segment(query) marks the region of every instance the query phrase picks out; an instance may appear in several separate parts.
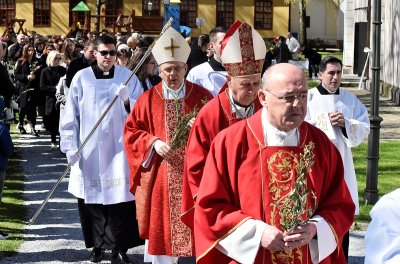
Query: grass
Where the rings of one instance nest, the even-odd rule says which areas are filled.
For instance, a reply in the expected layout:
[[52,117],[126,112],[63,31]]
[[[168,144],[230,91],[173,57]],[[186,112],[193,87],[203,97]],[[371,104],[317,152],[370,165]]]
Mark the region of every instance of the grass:
[[[400,187],[400,165],[398,161],[400,146],[400,141],[385,141],[380,143],[380,158],[378,164],[378,191],[380,197]],[[369,215],[372,205],[364,205],[364,192],[366,184],[367,151],[367,144],[363,143],[352,151],[356,174],[359,194],[360,210],[360,215],[356,217],[356,221],[363,222],[368,222],[371,220]]]
[[[6,256],[14,254],[19,247],[23,242],[23,237],[26,215],[26,208],[23,204],[22,192],[24,187],[24,173],[20,165],[20,153],[16,152],[9,159],[2,201],[3,203],[0,207],[0,230],[2,230],[9,234],[8,238],[4,240],[0,240],[0,260]],[[14,139],[18,137],[16,133],[15,125],[12,125],[12,138]]]
[[322,59],[330,55],[336,57],[342,61],[343,61],[343,52],[341,51],[330,51],[332,52],[324,51],[320,51],[317,53],[321,54],[322,58],[320,59]]

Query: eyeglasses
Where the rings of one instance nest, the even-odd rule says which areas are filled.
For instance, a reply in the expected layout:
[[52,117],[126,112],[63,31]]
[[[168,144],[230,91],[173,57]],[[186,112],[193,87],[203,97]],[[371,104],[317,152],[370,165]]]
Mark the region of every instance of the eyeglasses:
[[101,50],[103,51],[97,51],[102,55],[100,56],[104,56],[104,57],[108,55],[111,56],[116,56],[117,52],[114,50],[109,51],[105,50]]
[[296,99],[301,102],[303,102],[307,100],[308,92],[303,92],[297,95],[291,94],[293,95],[278,96],[274,94],[267,90],[266,91],[280,100],[281,100],[286,103],[290,103],[290,104],[294,103]]
[[61,60],[61,57],[55,57],[54,60]]

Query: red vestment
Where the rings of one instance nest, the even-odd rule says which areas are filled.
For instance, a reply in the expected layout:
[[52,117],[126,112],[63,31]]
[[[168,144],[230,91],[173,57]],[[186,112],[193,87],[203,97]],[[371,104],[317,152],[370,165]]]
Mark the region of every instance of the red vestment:
[[[226,129],[219,133],[212,143],[206,163],[196,202],[194,229],[195,233],[197,263],[237,263],[220,252],[215,245],[248,219],[254,219],[263,221],[280,229],[281,213],[281,204],[293,188],[293,182],[298,176],[296,168],[300,163],[300,154],[304,154],[304,147],[314,143],[314,164],[307,177],[307,189],[315,195],[316,201],[310,194],[307,199],[309,208],[315,210],[313,214],[322,216],[330,226],[337,240],[338,248],[320,263],[345,263],[344,255],[340,245],[343,236],[349,229],[353,221],[354,204],[344,180],[342,160],[338,151],[322,131],[303,121],[299,129],[299,147],[277,147],[265,145],[261,116],[262,111],[258,111],[255,115]],[[276,264],[291,263],[312,263],[308,245],[287,252],[283,251],[271,252],[260,247],[254,263],[272,263]]]
[[195,84],[186,81],[186,91],[184,99],[168,100],[163,99],[162,83],[143,93],[135,104],[125,124],[124,138],[125,148],[130,169],[130,179],[131,191],[136,197],[137,214],[140,237],[149,240],[148,253],[154,255],[183,256],[193,256],[193,236],[190,229],[183,224],[180,219],[183,167],[184,149],[175,150],[173,158],[165,160],[155,152],[147,169],[142,164],[150,150],[155,140],[159,139],[170,144],[174,133],[174,129],[178,121],[178,115],[188,114],[196,106],[200,109],[203,105],[203,100],[208,101],[212,99],[212,95],[205,89]]
[[[182,199],[182,211],[181,220],[193,230],[194,204],[197,194],[203,172],[205,161],[212,141],[219,132],[228,127],[242,120],[242,118],[237,118],[236,113],[231,111],[231,103],[229,97],[229,88],[212,99],[208,104],[203,107],[197,116],[189,136],[187,145],[185,163],[185,169],[183,182]],[[254,101],[254,113],[260,109],[261,105],[259,100],[257,97]]]

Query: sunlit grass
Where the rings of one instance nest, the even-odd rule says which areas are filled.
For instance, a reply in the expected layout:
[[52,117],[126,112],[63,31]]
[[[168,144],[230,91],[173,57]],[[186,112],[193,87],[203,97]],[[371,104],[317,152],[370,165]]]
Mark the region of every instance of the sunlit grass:
[[336,52],[332,51],[331,52],[325,51],[320,51],[317,53],[321,54],[322,58],[322,59],[330,55],[335,57],[343,61],[343,52],[339,51]]
[[[26,209],[23,203],[22,193],[24,186],[24,174],[19,163],[20,157],[20,153],[16,152],[9,160],[2,200],[3,203],[0,207],[0,230],[1,230],[9,234],[8,238],[4,240],[0,240],[0,260],[7,255],[14,254],[19,247],[23,242],[23,234],[25,225],[24,220],[26,217]],[[18,137],[18,134],[11,134],[14,139]],[[12,125],[12,127],[16,127]]]
[[[400,141],[386,141],[380,143],[380,158],[378,164],[378,192],[380,197],[400,187],[400,165],[399,161],[400,151]],[[353,157],[357,178],[360,206],[360,215],[355,219],[362,222],[368,222],[371,220],[369,214],[372,207],[371,205],[364,205],[364,192],[366,185],[367,151],[367,144],[365,142],[356,148],[353,148]]]

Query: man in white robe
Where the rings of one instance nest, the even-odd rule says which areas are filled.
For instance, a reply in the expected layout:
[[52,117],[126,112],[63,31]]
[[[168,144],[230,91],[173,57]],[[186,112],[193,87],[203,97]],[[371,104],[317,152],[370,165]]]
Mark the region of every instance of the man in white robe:
[[378,263],[393,264],[400,263],[400,188],[382,197],[375,205],[370,212],[372,220],[369,225],[365,237],[365,264],[374,264]]
[[[321,129],[328,137],[340,152],[344,165],[344,172],[345,180],[350,191],[354,203],[356,207],[355,215],[359,215],[359,208],[357,182],[353,162],[351,148],[357,146],[367,138],[370,130],[370,124],[367,110],[364,104],[353,94],[343,89],[339,88],[341,80],[342,68],[342,61],[332,56],[328,56],[321,61],[319,76],[321,80],[321,84],[317,87],[309,90],[308,108],[306,120],[310,123]],[[343,241],[343,247],[346,258],[348,257],[348,245],[349,237],[347,233]]]
[[[127,249],[141,244],[138,234],[134,197],[129,190],[129,169],[124,151],[123,138],[123,130],[128,111],[138,97],[142,93],[142,89],[136,76],[134,76],[127,86],[120,84],[128,79],[131,73],[128,69],[114,65],[116,58],[115,39],[105,35],[98,38],[95,53],[98,62],[78,72],[72,80],[65,108],[64,115],[60,124],[60,145],[61,151],[66,153],[67,159],[71,169],[68,191],[78,198],[78,206],[86,248],[93,248],[91,262],[100,262],[103,258],[103,253],[105,249],[113,250],[112,257],[112,263],[130,263],[126,253]],[[79,148],[114,97],[119,96],[89,140],[79,155],[76,154]]]
[[216,27],[210,31],[210,42],[209,47],[213,52],[213,57],[207,62],[205,62],[195,67],[190,70],[187,76],[187,80],[198,85],[203,87],[209,90],[213,96],[217,95],[226,82],[226,77],[227,73],[226,70],[222,64],[220,54],[221,56],[221,43],[225,36],[225,30],[221,27]]
[[295,60],[297,59],[298,54],[300,51],[300,45],[297,39],[293,37],[291,32],[288,32],[287,34],[286,45],[287,45],[289,50],[291,54],[292,59]]

